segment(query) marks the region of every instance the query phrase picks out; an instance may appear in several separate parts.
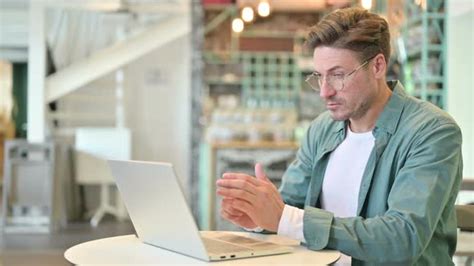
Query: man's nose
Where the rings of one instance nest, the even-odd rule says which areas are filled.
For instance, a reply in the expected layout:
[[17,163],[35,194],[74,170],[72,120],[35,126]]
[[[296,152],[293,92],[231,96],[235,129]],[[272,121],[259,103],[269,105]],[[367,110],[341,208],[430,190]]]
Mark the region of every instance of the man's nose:
[[330,83],[326,77],[325,77],[321,80],[320,89],[320,97],[324,99],[326,99],[332,97],[336,92],[336,90],[332,87]]

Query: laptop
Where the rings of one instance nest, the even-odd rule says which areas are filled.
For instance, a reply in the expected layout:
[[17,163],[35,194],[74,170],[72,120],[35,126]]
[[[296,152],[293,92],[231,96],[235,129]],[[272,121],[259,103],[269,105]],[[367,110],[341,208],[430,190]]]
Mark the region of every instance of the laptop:
[[213,232],[209,237],[199,232],[183,193],[172,164],[159,162],[121,161],[115,160],[108,160],[110,169],[129,214],[139,239],[144,243],[206,261],[216,261],[268,255],[288,253],[292,251],[293,247],[285,246],[224,232]]

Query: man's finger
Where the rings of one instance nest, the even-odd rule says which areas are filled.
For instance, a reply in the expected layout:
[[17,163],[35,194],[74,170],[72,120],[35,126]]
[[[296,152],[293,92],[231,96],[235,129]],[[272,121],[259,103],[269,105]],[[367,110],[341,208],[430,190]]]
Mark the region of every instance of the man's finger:
[[242,213],[242,212],[234,208],[233,208],[232,204],[233,200],[223,200],[221,204],[221,209],[225,210],[228,213],[234,215],[241,215]]
[[247,215],[250,217],[253,217],[254,212],[254,208],[253,207],[249,202],[242,200],[234,200],[232,204],[232,206],[233,208],[238,210]]
[[256,163],[255,166],[255,172],[257,179],[268,182],[270,182],[270,181],[266,175],[263,167],[261,163]]
[[[245,223],[242,219],[243,216],[237,216],[229,215],[228,213],[222,212],[221,211],[221,216],[225,219],[238,226],[241,227],[249,226],[249,225],[246,224]],[[250,225],[251,226],[253,226],[254,225]]]
[[219,187],[226,188],[231,188],[240,189],[250,192],[248,193],[256,194],[256,187],[257,187],[254,182],[249,182],[248,180],[236,179],[220,179],[216,181],[216,185]]
[[255,194],[253,194],[245,190],[240,189],[228,188],[218,188],[217,190],[217,194],[223,197],[230,198],[232,198],[244,200],[249,202],[253,202],[257,199],[256,198]]
[[234,221],[238,219],[240,217],[232,215],[228,213],[223,210],[221,210],[221,213],[220,213],[223,218],[232,222],[235,223]]
[[258,185],[258,182],[256,178],[252,176],[246,174],[238,173],[224,173],[221,179],[217,179],[220,180],[234,180],[236,179],[241,180],[245,180],[255,185]]
[[241,217],[241,216],[245,214],[244,213],[240,211],[233,212],[229,212],[229,211],[225,209],[221,209],[221,213],[223,213],[228,217],[232,217],[230,218],[235,219]]

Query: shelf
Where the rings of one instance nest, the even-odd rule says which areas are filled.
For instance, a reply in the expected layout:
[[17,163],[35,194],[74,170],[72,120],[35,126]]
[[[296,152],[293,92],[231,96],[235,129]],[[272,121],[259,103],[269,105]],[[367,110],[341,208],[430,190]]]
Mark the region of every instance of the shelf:
[[241,85],[242,83],[242,79],[240,78],[232,79],[220,78],[214,77],[216,78],[210,77],[212,78],[205,78],[205,82],[210,85]]
[[445,18],[445,14],[443,13],[426,13],[424,14],[419,14],[412,16],[409,18],[407,20],[406,26],[411,27],[416,26],[414,25],[421,24],[423,20],[423,19],[434,20],[441,20]]
[[[410,48],[406,48],[410,51],[407,54],[408,58],[411,59],[415,58],[416,57],[420,57],[424,50],[421,46],[419,46],[414,49]],[[443,46],[439,44],[429,44],[426,49],[427,53],[441,53],[443,50]]]
[[443,83],[445,80],[443,76],[426,76],[423,80],[419,79],[414,79],[414,84],[418,85],[424,82],[429,83]]
[[415,2],[409,1],[405,2],[405,16],[407,19],[401,31],[404,41],[400,50],[406,52],[406,58],[401,62],[405,79],[403,82],[409,93],[414,96],[433,103],[441,108],[445,108],[445,81],[446,81],[443,63],[446,57],[446,32],[444,28],[444,20],[446,16],[443,10],[445,10],[445,1],[439,0],[433,0],[426,3],[424,7],[415,4]]
[[[443,91],[440,89],[427,89],[426,91],[426,95],[429,96],[443,96]],[[418,96],[422,95],[421,89],[415,89],[414,93],[413,94]]]
[[204,10],[207,11],[221,11],[227,9],[234,9],[235,7],[235,5],[231,3],[225,3],[219,4],[215,3],[217,4],[207,4],[203,5]]
[[253,30],[246,30],[239,35],[242,37],[250,37],[269,38],[282,38],[293,39],[295,34],[293,31],[277,31],[273,30],[273,31]]

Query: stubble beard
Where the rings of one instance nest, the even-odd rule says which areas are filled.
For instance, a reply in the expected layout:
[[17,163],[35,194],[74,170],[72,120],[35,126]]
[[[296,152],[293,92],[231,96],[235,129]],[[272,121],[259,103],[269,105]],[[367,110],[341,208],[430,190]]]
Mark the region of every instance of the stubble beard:
[[[354,119],[357,120],[361,118],[366,115],[372,104],[372,98],[363,101],[351,112],[347,113],[343,113],[339,115],[329,110],[331,118],[336,121],[345,121],[350,119]],[[345,101],[340,102],[342,103],[341,107],[344,107],[346,103]]]

